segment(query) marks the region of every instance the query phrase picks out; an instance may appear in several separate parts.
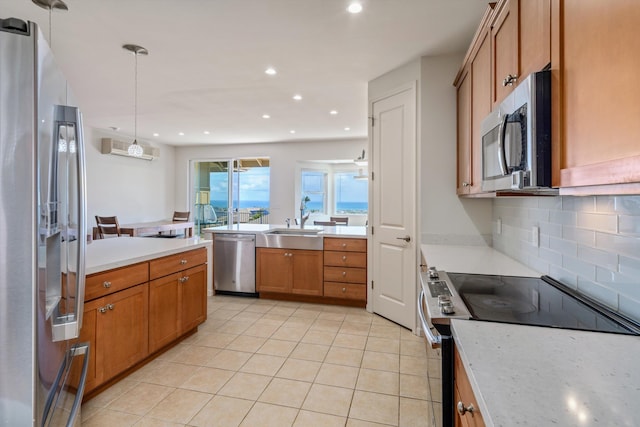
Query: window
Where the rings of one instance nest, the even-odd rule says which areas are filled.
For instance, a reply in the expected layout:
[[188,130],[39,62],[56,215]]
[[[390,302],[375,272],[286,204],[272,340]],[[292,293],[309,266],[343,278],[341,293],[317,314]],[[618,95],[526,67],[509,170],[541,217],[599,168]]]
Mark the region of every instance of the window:
[[366,179],[357,179],[363,176],[356,172],[336,172],[334,175],[334,197],[335,203],[334,210],[335,214],[368,214],[368,181]]
[[323,171],[302,169],[301,173],[302,181],[301,191],[302,189],[302,197],[309,197],[310,200],[306,203],[307,211],[313,213],[318,213],[327,214],[327,173]]

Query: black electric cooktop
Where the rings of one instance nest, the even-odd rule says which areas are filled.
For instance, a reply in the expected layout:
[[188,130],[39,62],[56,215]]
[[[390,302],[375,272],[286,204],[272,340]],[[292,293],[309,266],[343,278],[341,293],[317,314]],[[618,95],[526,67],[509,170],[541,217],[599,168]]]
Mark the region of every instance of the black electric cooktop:
[[479,320],[593,331],[636,335],[640,335],[640,325],[629,319],[625,318],[596,302],[582,295],[547,276],[537,278],[467,274],[457,273],[447,273],[454,287],[462,298],[473,319]]

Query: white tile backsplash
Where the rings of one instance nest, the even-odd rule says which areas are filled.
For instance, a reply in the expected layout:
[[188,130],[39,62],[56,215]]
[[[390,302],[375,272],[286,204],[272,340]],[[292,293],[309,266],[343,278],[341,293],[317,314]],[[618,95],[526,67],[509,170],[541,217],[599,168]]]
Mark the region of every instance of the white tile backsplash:
[[[556,197],[495,198],[493,204],[493,247],[543,274],[548,274],[567,285],[640,322],[640,196],[593,196],[583,197],[560,196]],[[540,227],[540,247],[533,246],[532,226]],[[496,225],[499,217],[502,222],[502,233],[498,235]]]

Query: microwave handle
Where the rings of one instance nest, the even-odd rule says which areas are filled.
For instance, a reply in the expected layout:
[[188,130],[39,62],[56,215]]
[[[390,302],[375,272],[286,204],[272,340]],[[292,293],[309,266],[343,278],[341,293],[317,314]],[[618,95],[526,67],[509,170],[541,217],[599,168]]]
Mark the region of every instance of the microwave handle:
[[499,128],[498,149],[498,153],[500,168],[503,175],[507,175],[506,150],[506,146],[505,142],[506,138],[506,125],[509,115],[510,114],[504,114],[504,115]]

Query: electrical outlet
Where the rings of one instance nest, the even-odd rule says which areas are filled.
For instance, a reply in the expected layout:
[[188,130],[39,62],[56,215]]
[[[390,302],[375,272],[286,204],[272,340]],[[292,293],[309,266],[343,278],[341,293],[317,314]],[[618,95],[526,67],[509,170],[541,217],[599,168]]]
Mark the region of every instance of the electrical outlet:
[[496,231],[498,235],[501,235],[502,233],[502,222],[501,218],[498,218],[497,220]]
[[533,226],[532,229],[532,245],[536,247],[539,247],[539,227],[537,226]]

